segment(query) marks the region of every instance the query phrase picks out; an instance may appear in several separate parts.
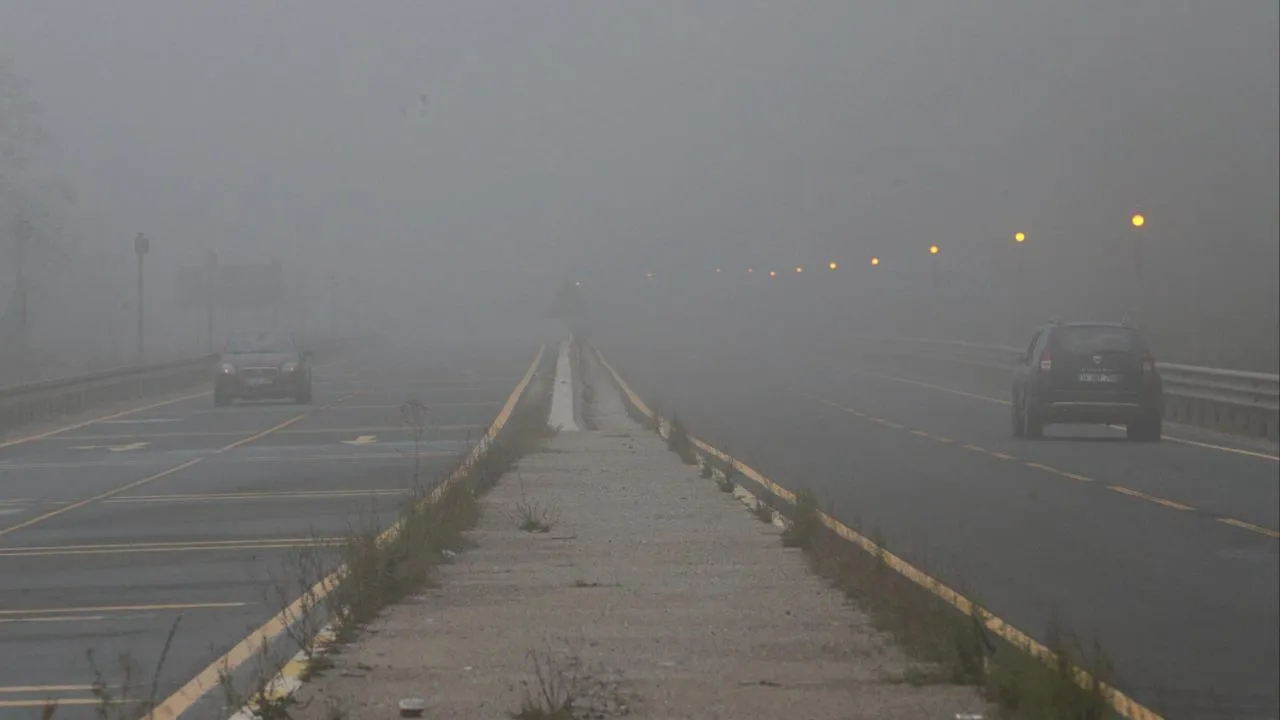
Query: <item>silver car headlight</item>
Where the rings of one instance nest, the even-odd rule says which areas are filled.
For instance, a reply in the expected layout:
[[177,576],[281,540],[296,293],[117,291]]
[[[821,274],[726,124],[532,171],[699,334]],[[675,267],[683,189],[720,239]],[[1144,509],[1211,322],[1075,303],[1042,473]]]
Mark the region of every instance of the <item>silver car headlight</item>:
[[282,372],[285,374],[291,374],[296,373],[299,369],[299,364],[295,361],[290,361],[285,363],[282,367]]
[[234,374],[236,370],[235,366],[230,363],[224,362],[219,364],[219,372],[223,374]]

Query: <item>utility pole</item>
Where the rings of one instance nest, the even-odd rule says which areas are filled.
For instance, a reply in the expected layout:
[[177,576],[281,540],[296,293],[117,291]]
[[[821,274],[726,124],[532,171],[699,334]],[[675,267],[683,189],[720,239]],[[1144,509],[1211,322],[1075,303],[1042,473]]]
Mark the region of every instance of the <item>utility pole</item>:
[[140,232],[135,239],[134,247],[137,258],[137,357],[140,364],[144,359],[144,314],[143,301],[144,295],[143,272],[143,256],[149,252],[150,240]]

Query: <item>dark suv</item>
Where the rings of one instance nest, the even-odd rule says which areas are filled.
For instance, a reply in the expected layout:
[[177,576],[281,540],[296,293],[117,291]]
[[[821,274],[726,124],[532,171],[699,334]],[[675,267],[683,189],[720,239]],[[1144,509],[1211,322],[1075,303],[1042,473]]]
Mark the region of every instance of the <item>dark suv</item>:
[[291,334],[278,332],[241,332],[232,334],[228,339],[219,358],[214,383],[214,401],[217,406],[226,405],[238,398],[292,398],[301,403],[310,403],[312,399],[311,382],[311,370],[308,362],[309,354],[299,348]]
[[1132,327],[1122,324],[1092,323],[1051,323],[1040,328],[1019,360],[1012,390],[1012,427],[1015,437],[1042,438],[1045,425],[1057,423],[1095,424],[1124,424],[1129,440],[1157,441],[1161,439],[1163,410],[1162,381],[1152,357],[1139,333]]

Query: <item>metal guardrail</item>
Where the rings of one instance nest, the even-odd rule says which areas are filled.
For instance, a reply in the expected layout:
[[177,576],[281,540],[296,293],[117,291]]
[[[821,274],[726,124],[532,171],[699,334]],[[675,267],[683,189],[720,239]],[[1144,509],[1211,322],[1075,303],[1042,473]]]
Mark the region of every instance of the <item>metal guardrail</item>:
[[[1164,383],[1165,418],[1171,421],[1275,440],[1280,426],[1280,375],[1176,364],[1159,362],[1157,366]],[[1024,349],[1009,346],[946,340],[895,337],[878,339],[890,352],[953,363],[961,363],[990,370],[1011,373]]]
[[185,389],[210,378],[214,356],[203,356],[148,365],[123,367],[80,376],[0,387],[0,434],[16,428],[84,411],[91,408]]

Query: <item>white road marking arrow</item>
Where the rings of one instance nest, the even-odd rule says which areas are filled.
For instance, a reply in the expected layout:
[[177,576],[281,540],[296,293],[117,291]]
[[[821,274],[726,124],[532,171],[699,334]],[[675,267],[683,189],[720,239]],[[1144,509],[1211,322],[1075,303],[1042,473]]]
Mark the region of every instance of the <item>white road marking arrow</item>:
[[377,435],[361,435],[353,440],[346,440],[340,441],[344,444],[357,445],[357,446],[364,445],[373,444],[377,442]]

